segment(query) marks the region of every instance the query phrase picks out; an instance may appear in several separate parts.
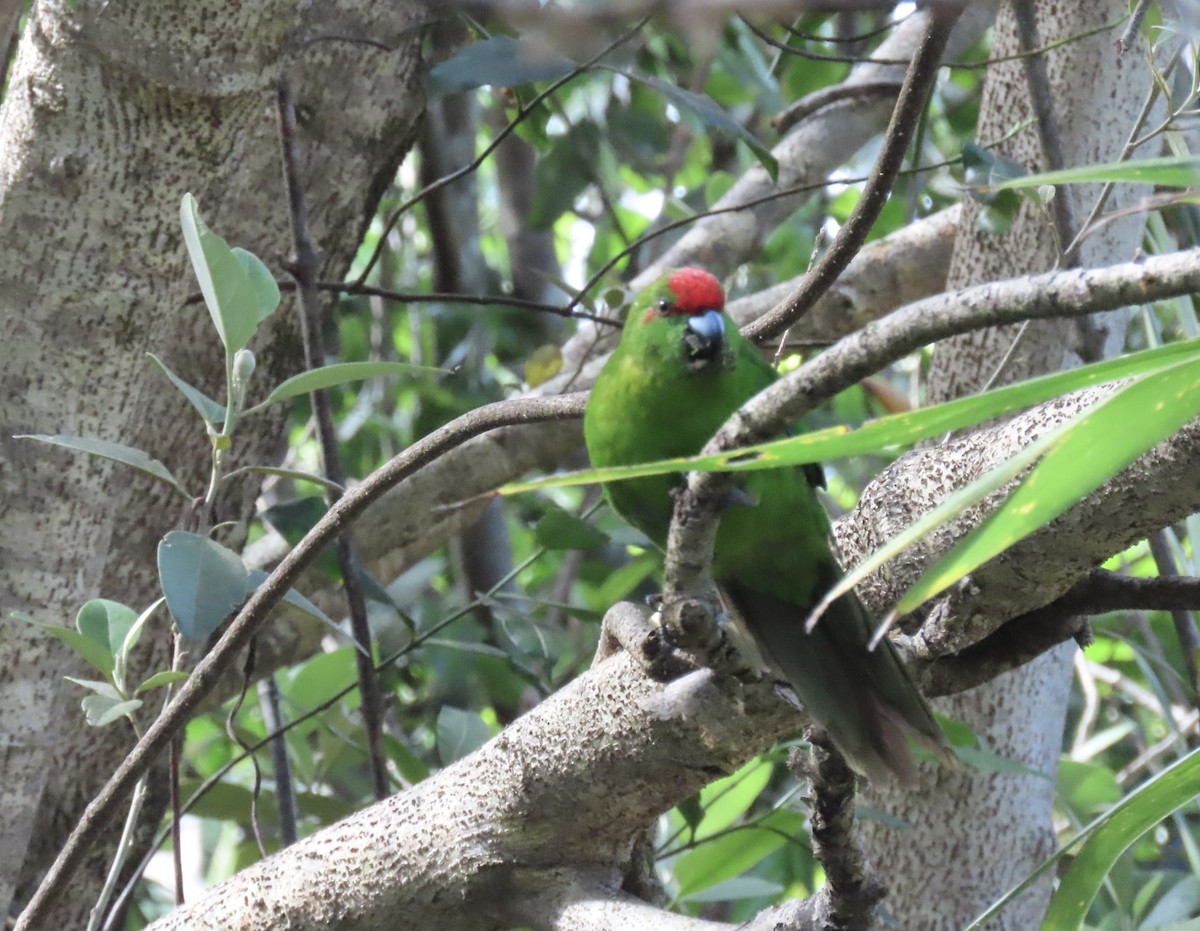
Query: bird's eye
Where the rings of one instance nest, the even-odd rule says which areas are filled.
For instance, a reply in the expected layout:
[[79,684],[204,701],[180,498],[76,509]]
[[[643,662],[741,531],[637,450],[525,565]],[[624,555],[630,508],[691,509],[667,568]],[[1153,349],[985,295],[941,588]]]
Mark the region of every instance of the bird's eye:
[[674,305],[667,299],[660,299],[657,306],[660,311],[665,314],[669,314],[674,309]]

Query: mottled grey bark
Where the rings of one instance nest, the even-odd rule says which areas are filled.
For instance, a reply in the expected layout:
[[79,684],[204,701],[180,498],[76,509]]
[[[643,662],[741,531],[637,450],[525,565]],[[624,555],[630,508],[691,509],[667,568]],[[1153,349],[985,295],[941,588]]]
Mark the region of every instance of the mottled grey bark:
[[[908,794],[882,787],[867,798],[908,823],[903,831],[875,821],[864,826],[869,852],[885,872],[891,892],[886,905],[901,926],[939,931],[959,928],[1030,871],[1056,845],[1051,823],[1054,780],[1016,773],[985,773],[964,766],[956,771],[926,769],[919,790]],[[1117,159],[1150,86],[1150,76],[1139,55],[1115,56],[1107,33],[1058,48],[1046,56],[1067,166]],[[1067,644],[984,686],[936,703],[939,710],[968,724],[986,748],[1051,776],[1055,773],[1070,685],[1073,644]],[[952,288],[1053,268],[1061,248],[1049,210],[1026,205],[1009,234],[993,235],[976,228],[977,204],[965,203],[947,283]],[[1121,311],[1086,324],[1064,320],[1030,322],[1000,381],[1004,383],[1059,368],[1122,346],[1124,316]],[[977,391],[991,379],[1020,328],[1020,324],[954,338],[936,347],[927,396],[931,402]],[[910,460],[905,467],[881,476],[878,493],[870,489],[865,497],[886,500],[887,515],[919,514],[964,481],[952,463],[962,464],[949,447]],[[1030,117],[1031,107],[1024,65],[1016,60],[989,68],[977,138],[995,140]],[[1123,1],[1091,4],[1037,2],[1037,21],[1043,44],[1114,20],[1126,10]],[[1141,239],[1142,217],[1129,217],[1086,242],[1080,261],[1087,266],[1132,260]],[[988,927],[1017,930],[1038,926],[1051,889],[1048,875]],[[1036,127],[1029,126],[1002,147],[1005,154],[1034,170],[1044,166]],[[1019,49],[1012,10],[1007,6],[998,19],[993,56],[1003,56]],[[1072,197],[1077,217],[1090,208],[1096,190],[1059,189],[1057,197]],[[1036,592],[1037,556],[1027,553],[1025,589]],[[1118,189],[1112,208],[1129,204],[1140,194],[1128,186]],[[1059,593],[1047,583],[1043,604]]]
[[[14,432],[77,433],[142,447],[165,461],[188,487],[203,494],[210,445],[192,411],[144,357],[153,350],[186,379],[220,396],[222,355],[204,305],[184,301],[196,288],[181,242],[178,213],[182,193],[193,191],[209,224],[229,241],[258,253],[278,274],[289,244],[274,115],[273,84],[287,68],[303,118],[304,176],[314,238],[325,255],[325,273],[336,278],[347,266],[377,197],[411,142],[422,107],[419,7],[404,4],[258,2],[235,5],[204,2],[139,4],[40,2],[29,18],[0,117],[0,318],[5,336],[0,364],[0,574],[0,613],[21,609],[42,621],[69,625],[82,601],[100,594],[142,607],[154,597],[156,539],[178,524],[186,503],[163,486],[110,463],[10,438]],[[0,901],[29,890],[88,800],[131,744],[127,727],[85,728],[76,687],[61,680],[64,673],[86,674],[72,654],[40,630],[5,618],[0,652],[1,768],[6,775],[0,801]],[[297,370],[299,356],[288,301],[254,345],[259,361],[254,394]],[[242,422],[233,464],[272,461],[279,448],[282,411]],[[81,927],[112,850],[102,844],[54,916],[62,927]],[[167,655],[166,624],[159,620],[144,640],[141,670],[164,667]],[[245,481],[222,500],[220,519],[246,519],[258,489]],[[330,34],[371,37],[396,47],[391,52],[349,41],[306,41]]]

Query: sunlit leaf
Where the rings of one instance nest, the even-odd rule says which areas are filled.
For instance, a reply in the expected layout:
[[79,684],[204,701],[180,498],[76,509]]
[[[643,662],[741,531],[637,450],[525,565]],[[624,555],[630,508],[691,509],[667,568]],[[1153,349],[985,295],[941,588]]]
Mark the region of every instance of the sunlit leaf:
[[1200,358],[1200,340],[1187,340],[1038,378],[945,403],[872,420],[855,429],[837,426],[710,456],[682,457],[653,463],[564,473],[534,480],[507,484],[498,490],[499,495],[511,495],[551,487],[564,487],[652,475],[694,471],[747,471],[829,461],[837,458],[888,451],[1029,407],[1069,391],[1157,370],[1189,359]]
[[1200,751],[1195,751],[1150,779],[1080,833],[1085,839],[1062,878],[1041,926],[1041,931],[1077,931],[1086,917],[1088,909],[1104,879],[1122,853],[1143,834],[1180,807],[1193,801],[1200,790]]
[[1040,186],[1077,183],[1122,182],[1153,184],[1162,187],[1190,187],[1200,185],[1200,156],[1167,156],[1157,158],[1093,165],[1088,165],[1003,180],[993,186],[997,189],[1019,189],[1036,188]]
[[782,809],[772,813],[753,825],[745,826],[710,840],[703,841],[694,848],[680,855],[672,866],[672,872],[679,887],[679,896],[685,899],[745,872],[786,843],[803,837],[803,817],[797,812]]
[[1200,414],[1200,365],[1187,361],[1136,380],[1030,446],[1046,449],[1036,466],[1006,500],[916,581],[896,606],[897,614],[907,613],[1010,546],[1049,522],[1126,466]]

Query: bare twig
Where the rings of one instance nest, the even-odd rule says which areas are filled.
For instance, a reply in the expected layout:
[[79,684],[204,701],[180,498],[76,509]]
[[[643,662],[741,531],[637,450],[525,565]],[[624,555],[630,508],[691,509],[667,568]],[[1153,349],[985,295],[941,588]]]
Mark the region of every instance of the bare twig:
[[829,249],[797,290],[777,308],[763,317],[747,330],[747,337],[760,339],[777,335],[794,323],[825,293],[861,247],[885,202],[901,166],[914,129],[927,103],[937,76],[939,62],[951,31],[961,12],[961,6],[939,5],[931,10],[927,27],[910,63],[875,166],[858,202]]
[[[322,309],[313,284],[316,280],[319,258],[309,235],[304,195],[299,175],[299,151],[294,103],[285,78],[277,87],[277,104],[283,172],[288,198],[294,254],[287,266],[296,280],[301,312],[300,325],[306,369],[311,371],[323,365],[325,353],[323,342]],[[352,633],[361,649],[355,651],[361,694],[361,709],[374,792],[377,800],[385,798],[390,790],[381,734],[382,700],[372,661],[372,639],[358,567],[360,563],[350,532],[347,528],[337,538],[335,549],[344,588]],[[321,388],[310,393],[325,476],[342,488],[346,487],[346,475],[341,463],[328,389]],[[332,507],[341,493],[327,486],[326,501]]]
[[1151,5],[1151,0],[1139,0],[1130,16],[1128,24],[1114,44],[1117,50],[1118,56],[1124,55],[1131,45]]
[[582,416],[585,397],[581,393],[551,397],[525,398],[495,402],[473,410],[414,443],[375,472],[335,504],[251,596],[211,651],[199,662],[170,704],[148,729],[85,810],[13,930],[30,931],[39,927],[49,907],[58,897],[98,835],[144,771],[199,706],[203,698],[220,682],[232,658],[243,649],[301,572],[333,538],[385,492],[433,460],[478,435],[500,427],[555,420],[574,419]]

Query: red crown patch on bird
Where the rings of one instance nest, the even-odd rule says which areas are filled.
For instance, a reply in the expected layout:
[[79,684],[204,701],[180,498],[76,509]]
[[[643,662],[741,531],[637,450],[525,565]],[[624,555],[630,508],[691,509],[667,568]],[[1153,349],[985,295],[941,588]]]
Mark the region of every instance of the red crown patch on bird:
[[668,279],[667,286],[676,298],[674,312],[690,315],[695,315],[707,310],[722,310],[725,302],[724,293],[720,283],[713,275],[703,269],[692,267],[685,267],[674,272]]

